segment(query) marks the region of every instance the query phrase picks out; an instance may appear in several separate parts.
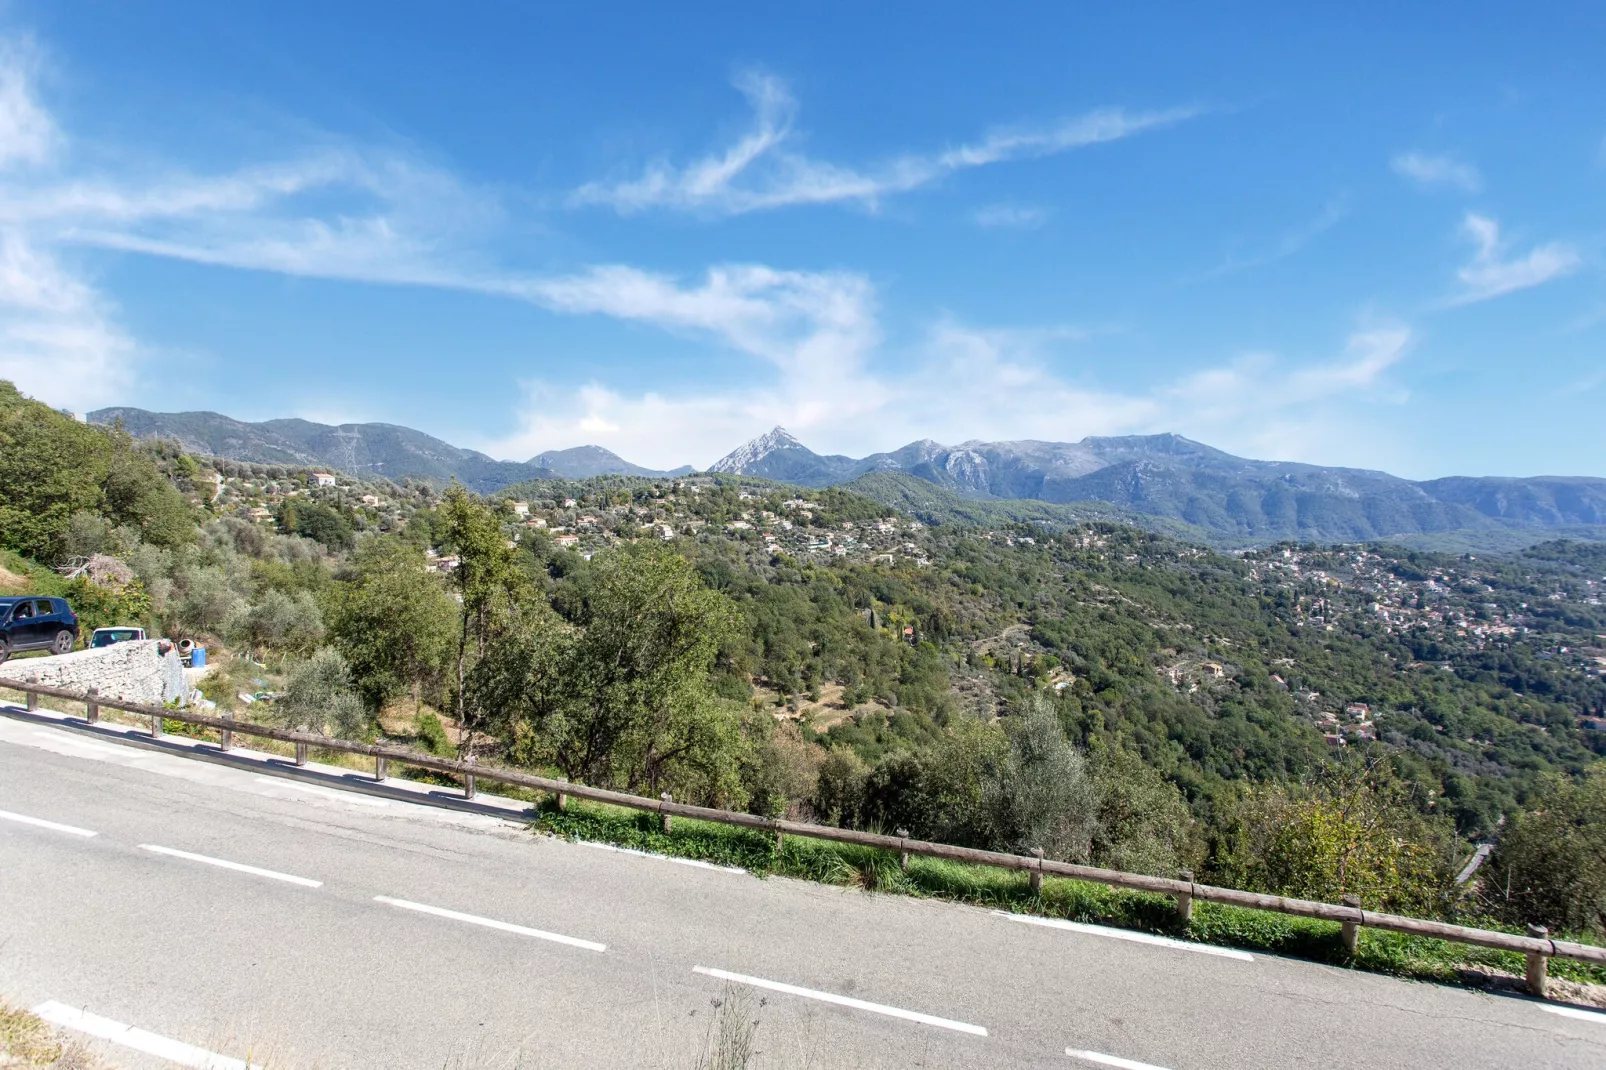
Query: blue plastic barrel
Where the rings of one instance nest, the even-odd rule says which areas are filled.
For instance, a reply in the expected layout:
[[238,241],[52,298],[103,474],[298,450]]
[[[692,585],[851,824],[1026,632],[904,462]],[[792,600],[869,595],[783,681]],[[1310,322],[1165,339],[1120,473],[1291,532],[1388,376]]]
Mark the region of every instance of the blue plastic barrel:
[[191,667],[198,668],[206,666],[206,648],[199,646],[195,646],[191,652]]

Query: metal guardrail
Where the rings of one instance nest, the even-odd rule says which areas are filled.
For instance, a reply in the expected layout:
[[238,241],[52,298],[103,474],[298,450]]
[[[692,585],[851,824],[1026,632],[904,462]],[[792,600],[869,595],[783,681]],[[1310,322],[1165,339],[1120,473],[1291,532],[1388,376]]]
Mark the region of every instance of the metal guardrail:
[[294,744],[296,765],[305,765],[309,748],[374,757],[376,780],[384,781],[390,761],[463,778],[465,798],[473,798],[478,780],[495,781],[554,795],[560,810],[573,797],[659,814],[666,832],[676,816],[771,832],[780,840],[791,835],[894,851],[905,865],[910,854],[1028,872],[1035,891],[1045,874],[1173,897],[1184,921],[1191,916],[1193,901],[1200,900],[1340,923],[1342,943],[1353,953],[1359,928],[1366,927],[1520,953],[1526,957],[1528,987],[1535,995],[1545,995],[1548,959],[1557,956],[1606,966],[1606,947],[1550,939],[1544,927],[1529,926],[1527,936],[1364,910],[1357,897],[1345,897],[1344,905],[1262,894],[1196,883],[1186,871],[1177,880],[1048,860],[1040,853],[1017,855],[781,819],[678,803],[668,793],[653,799],[466,761],[445,759],[404,748],[363,743],[180,710],[101,697],[95,689],[81,692],[12,679],[0,679],[0,688],[25,693],[30,711],[42,696],[84,703],[88,722],[95,723],[104,707],[151,718],[151,737],[161,738],[163,719],[219,730],[221,750],[229,751],[236,733]]

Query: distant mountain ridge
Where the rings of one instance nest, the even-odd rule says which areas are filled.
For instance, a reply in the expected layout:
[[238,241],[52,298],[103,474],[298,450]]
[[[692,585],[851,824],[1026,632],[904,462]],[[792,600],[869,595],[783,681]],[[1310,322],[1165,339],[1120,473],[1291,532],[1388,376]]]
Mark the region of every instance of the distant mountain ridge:
[[1263,542],[1289,539],[1348,543],[1449,531],[1606,526],[1606,479],[1587,477],[1452,477],[1418,483],[1382,472],[1240,458],[1174,434],[1085,438],[1076,443],[969,441],[950,447],[927,439],[861,459],[815,454],[780,427],[717,461],[711,470],[765,477],[815,487],[845,484],[875,496],[895,486],[906,497],[907,486],[863,480],[875,473],[905,473],[972,501],[1021,500],[1059,504],[1102,503],[1128,513],[1180,522],[1233,542]]
[[[1451,477],[1418,482],[1375,471],[1241,458],[1174,434],[1085,438],[1077,442],[969,440],[952,447],[927,439],[862,458],[817,454],[779,426],[711,464],[710,472],[758,477],[808,487],[844,485],[886,504],[939,518],[987,522],[1011,517],[1052,524],[1099,518],[1135,523],[1224,547],[1288,540],[1327,542],[1431,539],[1449,534],[1456,545],[1511,547],[1545,532],[1606,540],[1606,479],[1587,477]],[[135,437],[174,439],[193,452],[261,463],[327,467],[354,473],[444,482],[454,479],[486,495],[531,480],[619,475],[662,477],[691,473],[690,465],[666,472],[639,467],[594,444],[545,452],[525,462],[501,461],[405,427],[380,423],[329,425],[293,418],[248,423],[210,412],[156,413],[134,408],[107,408],[88,414],[93,424],[120,422]]]
[[138,438],[166,438],[193,452],[256,463],[327,467],[356,474],[378,475],[395,480],[413,478],[442,483],[455,479],[479,493],[490,493],[514,483],[543,478],[579,479],[606,474],[649,476],[676,475],[693,471],[689,465],[667,473],[637,466],[596,445],[546,452],[526,462],[499,461],[477,451],[459,448],[411,428],[381,423],[329,425],[298,419],[280,419],[251,423],[210,412],[157,413],[135,408],[120,407],[95,410],[86,416],[90,423],[108,425],[120,421],[128,432]]

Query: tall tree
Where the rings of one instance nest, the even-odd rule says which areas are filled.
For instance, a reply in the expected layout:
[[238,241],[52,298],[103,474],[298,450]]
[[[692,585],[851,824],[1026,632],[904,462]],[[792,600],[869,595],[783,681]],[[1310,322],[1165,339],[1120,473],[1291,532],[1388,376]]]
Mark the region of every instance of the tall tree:
[[717,697],[708,679],[721,645],[734,629],[737,614],[726,596],[707,588],[687,560],[654,546],[614,549],[596,557],[566,605],[567,623],[544,606],[522,611],[518,629],[499,638],[474,670],[466,691],[480,718],[494,724],[522,760],[555,763],[572,779],[654,792],[668,785],[702,800],[736,805],[744,798],[740,784],[741,706]]
[[330,629],[332,641],[348,661],[358,690],[370,709],[378,710],[399,693],[410,690],[418,714],[424,681],[438,678],[449,661],[459,613],[440,578],[426,571],[424,551],[415,544],[388,535],[367,540],[356,555],[353,578],[342,584],[335,596]]
[[476,660],[483,658],[490,643],[507,624],[519,592],[525,584],[499,517],[486,503],[454,482],[444,495],[441,506],[445,547],[459,557],[449,579],[460,600],[456,677],[456,716],[467,732],[465,747],[471,754],[474,735],[480,725],[471,722],[465,696],[465,683],[471,655]]

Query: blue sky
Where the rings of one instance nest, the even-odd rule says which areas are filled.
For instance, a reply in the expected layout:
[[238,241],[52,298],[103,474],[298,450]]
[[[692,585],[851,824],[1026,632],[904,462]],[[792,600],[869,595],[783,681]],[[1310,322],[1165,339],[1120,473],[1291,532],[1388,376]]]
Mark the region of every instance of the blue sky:
[[0,372],[39,398],[79,411],[106,405],[401,423],[507,458],[594,441],[644,465],[705,464],[778,423],[821,452],[868,453],[922,438],[962,441],[1175,431],[1244,455],[1380,468],[1404,475],[1606,473],[1606,79],[1599,74],[1606,10],[1599,5],[1416,5],[1409,13],[1293,12],[1289,5],[1157,5],[977,4],[639,5],[180,3],[57,2],[0,6]]

